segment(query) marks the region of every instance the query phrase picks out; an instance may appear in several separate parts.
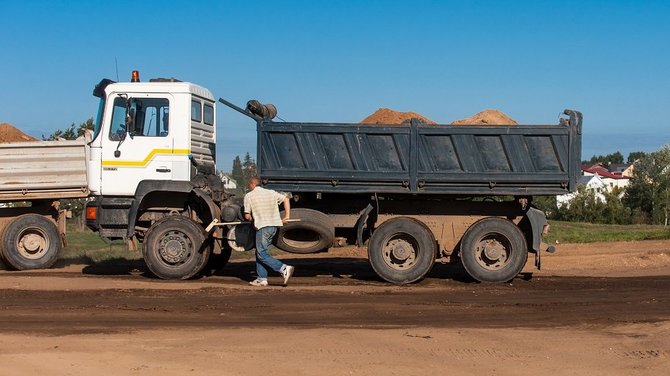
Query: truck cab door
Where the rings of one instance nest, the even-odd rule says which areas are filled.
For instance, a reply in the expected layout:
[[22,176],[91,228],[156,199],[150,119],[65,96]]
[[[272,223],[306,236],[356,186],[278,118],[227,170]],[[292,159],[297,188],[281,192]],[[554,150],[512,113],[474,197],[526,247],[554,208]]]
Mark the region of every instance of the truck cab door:
[[170,104],[171,98],[167,95],[150,95],[144,94],[137,97],[122,95],[114,99],[110,125],[108,134],[103,135],[101,185],[101,194],[109,196],[133,196],[139,183],[144,180],[171,180],[173,168],[173,136],[170,132],[169,125]]

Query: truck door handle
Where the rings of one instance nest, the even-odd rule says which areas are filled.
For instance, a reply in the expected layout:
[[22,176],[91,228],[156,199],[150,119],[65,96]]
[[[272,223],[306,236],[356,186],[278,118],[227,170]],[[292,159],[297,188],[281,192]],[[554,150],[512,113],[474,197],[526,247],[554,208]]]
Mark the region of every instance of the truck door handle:
[[157,167],[156,172],[165,173],[171,172],[171,169],[165,168],[158,168]]

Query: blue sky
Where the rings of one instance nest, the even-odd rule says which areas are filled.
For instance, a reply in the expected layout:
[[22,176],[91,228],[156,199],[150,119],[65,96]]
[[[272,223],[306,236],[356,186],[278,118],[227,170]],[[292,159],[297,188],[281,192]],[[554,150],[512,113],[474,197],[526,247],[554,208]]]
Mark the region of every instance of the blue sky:
[[[90,91],[102,77],[116,79],[115,59],[121,80],[129,80],[130,70],[139,69],[144,80],[153,77],[174,77],[207,87],[217,96],[241,105],[252,98],[275,104],[286,121],[357,122],[380,107],[420,113],[442,124],[490,108],[500,109],[519,122],[530,124],[556,124],[561,110],[572,107],[585,113],[583,158],[612,152],[653,151],[670,142],[670,1],[334,1],[0,1],[0,122],[8,122],[37,137],[95,116],[97,102]],[[255,127],[248,119],[220,105],[218,116],[218,168],[229,171],[233,157],[249,151],[255,157]]]

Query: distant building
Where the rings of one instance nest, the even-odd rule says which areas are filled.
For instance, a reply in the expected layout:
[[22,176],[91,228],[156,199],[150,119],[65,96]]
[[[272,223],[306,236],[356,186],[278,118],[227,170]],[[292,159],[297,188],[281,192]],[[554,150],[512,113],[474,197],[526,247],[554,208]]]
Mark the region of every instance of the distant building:
[[621,176],[630,178],[633,176],[634,164],[630,163],[631,164],[612,164],[608,166],[608,171],[614,174],[621,175]]
[[[596,175],[582,175],[577,184],[579,186],[585,186],[587,190],[594,191],[596,199],[601,202],[606,202],[606,199],[603,193],[604,192],[609,190],[607,185],[600,176]],[[568,205],[574,199],[577,194],[577,192],[570,193],[556,196],[557,204],[558,209],[564,205]]]
[[238,185],[236,181],[227,173],[221,172],[219,172],[218,175],[221,179],[224,185],[224,188],[227,189],[232,190],[237,189]]
[[591,166],[582,166],[582,172],[584,176],[596,175],[600,176],[604,183],[609,187],[606,191],[610,191],[616,187],[623,190],[627,187],[632,176],[633,166],[632,164],[623,165],[619,164],[604,165],[599,163]]
[[[577,186],[585,186],[587,190],[595,192],[596,199],[602,202],[606,201],[604,193],[610,192],[616,188],[621,191],[620,198],[622,197],[625,189],[628,185],[632,176],[633,164],[613,164],[605,165],[600,163],[589,166],[582,166],[582,176],[578,181]],[[576,195],[576,192],[557,196],[557,205],[559,208],[569,203]]]

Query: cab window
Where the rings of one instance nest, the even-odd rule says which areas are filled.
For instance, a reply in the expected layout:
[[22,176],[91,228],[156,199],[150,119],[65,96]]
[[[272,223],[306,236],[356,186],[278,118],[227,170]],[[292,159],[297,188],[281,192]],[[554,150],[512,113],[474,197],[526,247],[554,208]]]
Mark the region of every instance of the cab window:
[[201,122],[202,120],[202,106],[200,101],[192,100],[191,111],[191,120],[197,122]]
[[132,98],[126,101],[124,98],[120,97],[115,99],[109,138],[112,140],[120,140],[124,133],[127,132],[132,136],[159,137],[164,137],[168,135],[169,129],[169,100],[162,98]]
[[204,123],[208,125],[213,125],[214,123],[214,108],[213,106],[209,104],[205,104],[204,107]]
[[169,127],[169,108],[167,99],[141,99],[142,110],[136,112],[136,118],[139,122],[139,126],[136,130],[136,134],[140,136],[157,137],[164,137],[168,135]]
[[113,141],[119,141],[123,135],[126,131],[126,100],[121,97],[117,97],[114,101],[114,105],[112,114],[112,118],[109,136],[109,139]]

